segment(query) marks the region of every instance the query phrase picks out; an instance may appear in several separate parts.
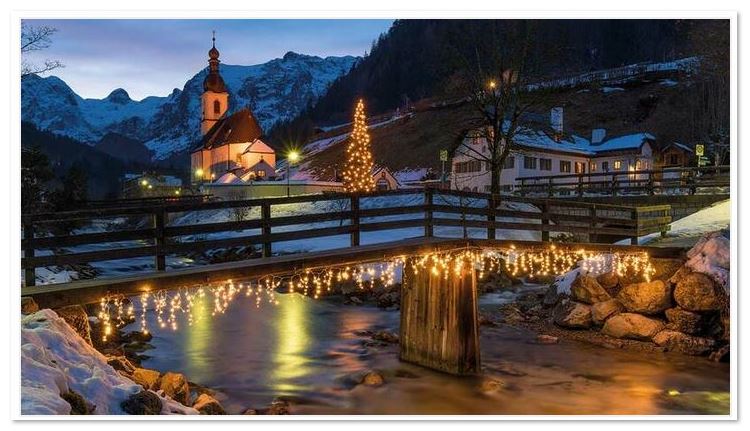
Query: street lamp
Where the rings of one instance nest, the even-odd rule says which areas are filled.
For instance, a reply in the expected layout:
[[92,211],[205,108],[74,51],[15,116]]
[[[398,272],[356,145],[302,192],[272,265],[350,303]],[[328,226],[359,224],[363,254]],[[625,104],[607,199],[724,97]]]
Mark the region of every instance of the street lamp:
[[291,150],[287,155],[287,171],[286,175],[287,179],[287,197],[291,196],[290,195],[290,187],[291,169],[294,163],[295,163],[299,160],[300,156],[299,152],[295,151],[296,150]]

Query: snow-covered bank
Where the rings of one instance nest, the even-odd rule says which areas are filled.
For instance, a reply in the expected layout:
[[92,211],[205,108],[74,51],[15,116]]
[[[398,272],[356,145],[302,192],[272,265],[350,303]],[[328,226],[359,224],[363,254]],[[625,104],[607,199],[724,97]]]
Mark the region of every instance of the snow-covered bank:
[[[107,363],[106,357],[87,343],[61,318],[53,310],[45,309],[22,318],[21,363],[21,411],[23,415],[44,415],[57,414],[66,415],[71,413],[71,405],[61,397],[73,391],[94,406],[93,414],[104,415],[125,414],[120,404],[132,395],[142,392],[143,388],[120,374]],[[170,399],[159,396],[162,402],[162,414],[197,414],[196,410],[182,405]]]
[[[661,242],[676,242],[680,240],[688,243],[692,240],[697,241],[707,233],[717,231],[728,228],[730,224],[731,214],[731,200],[726,200],[714,204],[710,206],[681,219],[675,221],[670,224],[671,228],[662,240],[660,233],[654,233],[640,237],[638,243],[642,245]],[[631,240],[627,239],[617,243],[628,245]]]

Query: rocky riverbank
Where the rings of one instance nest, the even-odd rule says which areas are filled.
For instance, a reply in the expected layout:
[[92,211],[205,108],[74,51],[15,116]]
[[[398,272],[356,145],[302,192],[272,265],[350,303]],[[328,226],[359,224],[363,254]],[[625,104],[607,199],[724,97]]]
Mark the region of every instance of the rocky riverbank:
[[527,327],[554,337],[564,337],[592,343],[611,348],[624,348],[636,350],[673,352],[694,356],[705,356],[715,361],[729,361],[730,324],[728,279],[729,263],[729,241],[718,232],[705,237],[688,253],[685,261],[655,261],[656,273],[647,281],[617,275],[613,272],[598,274],[586,273],[579,267],[550,284],[547,288],[524,294],[513,303],[500,307],[503,322]]

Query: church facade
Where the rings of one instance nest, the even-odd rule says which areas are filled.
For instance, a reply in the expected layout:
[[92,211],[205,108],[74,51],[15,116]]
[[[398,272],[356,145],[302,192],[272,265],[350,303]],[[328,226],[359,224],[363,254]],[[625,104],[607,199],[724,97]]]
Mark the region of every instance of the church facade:
[[191,170],[194,182],[212,182],[228,173],[233,174],[248,181],[272,179],[275,175],[276,156],[275,151],[261,140],[263,132],[251,110],[247,107],[227,116],[229,105],[229,93],[219,71],[219,52],[215,45],[215,37],[209,54],[209,69],[203,83],[203,92],[201,96],[201,141],[191,150]]

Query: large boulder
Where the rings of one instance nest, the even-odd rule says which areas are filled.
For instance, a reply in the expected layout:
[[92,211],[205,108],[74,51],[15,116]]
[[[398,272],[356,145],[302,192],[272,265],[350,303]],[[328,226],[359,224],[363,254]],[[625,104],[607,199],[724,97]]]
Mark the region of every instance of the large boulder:
[[608,319],[605,323],[602,329],[602,333],[617,338],[624,338],[648,341],[660,331],[664,328],[664,323],[660,320],[633,313],[620,313]]
[[617,298],[629,312],[645,314],[659,314],[672,306],[671,291],[670,285],[660,280],[631,284],[623,287],[618,294]]
[[162,402],[158,395],[149,391],[145,390],[132,395],[127,399],[121,403],[121,408],[127,413],[133,415],[159,415],[162,410]]
[[679,307],[675,307],[666,310],[665,313],[668,323],[666,328],[673,330],[693,335],[699,334],[706,328],[707,322],[706,316],[701,314],[685,310]]
[[612,299],[597,303],[591,306],[592,322],[597,325],[601,325],[609,318],[624,311],[623,305],[616,299]]
[[599,284],[612,296],[616,295],[619,289],[620,278],[615,271],[611,271],[599,275],[596,279]]
[[702,273],[692,272],[679,280],[674,289],[674,297],[677,304],[684,309],[692,311],[711,311],[720,310],[722,306],[722,292],[720,292],[713,280],[708,276]]
[[583,275],[579,275],[574,281],[571,286],[571,296],[576,300],[588,304],[593,304],[599,302],[605,301],[611,298],[609,294],[597,281],[594,277]]
[[179,373],[168,372],[161,376],[155,388],[164,392],[164,394],[186,406],[190,406],[190,391],[188,383],[184,375]]
[[545,307],[551,307],[557,304],[561,298],[561,296],[558,292],[557,285],[553,283],[549,285],[545,292],[544,296],[542,300],[542,305]]
[[666,348],[670,351],[677,351],[684,354],[697,356],[709,354],[715,346],[715,341],[709,338],[693,336],[677,331],[665,329],[659,332],[653,338],[653,342],[658,345]]
[[126,376],[131,376],[136,368],[125,356],[112,356],[107,358],[107,363],[120,373]]
[[151,389],[156,390],[159,380],[160,376],[160,372],[154,370],[142,368],[136,368],[133,372],[129,377],[137,384],[141,385],[145,389]]
[[60,317],[80,335],[89,345],[93,345],[91,338],[91,330],[87,313],[81,305],[76,305],[72,306],[67,306],[54,310],[58,315]]
[[221,405],[216,399],[209,395],[204,393],[199,396],[196,400],[193,406],[201,415],[226,415],[227,413]]
[[568,300],[560,301],[553,311],[553,320],[555,324],[563,327],[577,329],[584,329],[592,326],[591,306],[584,304],[574,301]]

